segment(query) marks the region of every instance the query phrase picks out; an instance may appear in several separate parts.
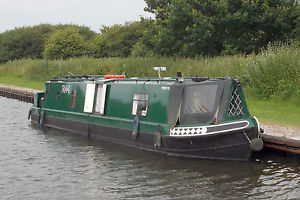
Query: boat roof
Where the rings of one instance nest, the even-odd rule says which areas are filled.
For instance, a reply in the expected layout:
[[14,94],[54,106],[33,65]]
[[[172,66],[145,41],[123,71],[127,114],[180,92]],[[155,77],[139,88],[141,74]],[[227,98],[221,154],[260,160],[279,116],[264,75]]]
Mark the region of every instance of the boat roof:
[[85,75],[81,76],[65,76],[61,78],[54,78],[48,81],[52,83],[57,82],[63,83],[61,82],[91,82],[103,84],[106,83],[110,83],[115,84],[113,83],[122,84],[152,84],[171,85],[175,83],[180,83],[184,85],[188,85],[195,84],[202,82],[220,81],[229,80],[227,79],[231,77],[222,78],[224,77],[196,77],[184,78],[184,81],[182,82],[179,81],[178,78],[172,77],[155,78],[147,77],[140,77],[142,78],[137,77],[117,78],[112,78],[108,79],[106,78],[102,75]]

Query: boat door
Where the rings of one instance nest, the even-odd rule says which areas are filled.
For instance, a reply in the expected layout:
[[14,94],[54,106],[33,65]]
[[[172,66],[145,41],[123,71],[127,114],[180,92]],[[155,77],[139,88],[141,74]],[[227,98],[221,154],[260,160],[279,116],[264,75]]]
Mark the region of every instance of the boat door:
[[[85,100],[84,107],[84,112],[89,113],[93,113],[94,103],[95,101],[95,112],[104,115],[105,107],[106,93],[107,85],[102,83],[100,84],[94,84],[88,83],[86,86]],[[96,96],[95,94],[96,92]]]
[[85,98],[84,107],[84,112],[87,113],[92,113],[93,111],[94,102],[95,90],[96,84],[92,83],[87,83],[86,88]]
[[95,108],[95,112],[99,113],[104,116],[105,108],[106,93],[107,85],[105,84],[97,84],[97,87],[96,92],[97,90],[95,102],[96,102]]

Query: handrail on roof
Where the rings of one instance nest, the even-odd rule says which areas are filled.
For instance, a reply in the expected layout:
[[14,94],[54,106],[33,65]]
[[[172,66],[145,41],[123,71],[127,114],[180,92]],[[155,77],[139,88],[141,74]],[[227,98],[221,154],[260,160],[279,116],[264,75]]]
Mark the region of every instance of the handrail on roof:
[[[149,78],[151,77],[145,78],[146,77],[138,78],[129,78],[124,76],[124,78],[115,77],[110,77],[110,79],[105,79],[106,75],[75,75],[71,74],[73,75],[66,75],[61,78],[54,77],[49,81],[64,81],[68,82],[83,81],[102,81],[106,83],[108,82],[123,81],[130,81],[134,82],[143,81],[147,82],[151,81],[164,82],[177,81],[177,78],[174,77],[170,78],[160,78],[162,79],[156,78]],[[200,77],[197,76],[189,78],[184,78],[187,80],[191,80],[194,82],[210,81],[221,80],[226,80],[226,78],[222,77]]]

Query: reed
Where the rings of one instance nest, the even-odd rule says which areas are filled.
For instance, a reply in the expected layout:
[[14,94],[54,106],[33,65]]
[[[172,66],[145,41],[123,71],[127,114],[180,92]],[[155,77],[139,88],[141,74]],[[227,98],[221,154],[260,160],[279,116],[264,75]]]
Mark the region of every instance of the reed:
[[254,54],[247,56],[229,56],[188,58],[162,57],[157,57],[143,58],[139,57],[117,58],[118,57],[96,59],[87,57],[65,60],[52,60],[26,59],[11,61],[0,65],[0,80],[9,77],[23,79],[25,84],[27,80],[44,82],[54,77],[61,77],[70,73],[77,75],[94,75],[117,74],[124,74],[130,77],[153,77],[158,76],[153,69],[154,66],[163,66],[167,67],[167,72],[162,73],[163,76],[172,77],[176,76],[176,72],[181,71],[187,77],[198,75],[204,77],[224,77],[227,75],[240,79],[246,88],[248,95],[259,99],[276,98],[282,98],[286,100],[292,100],[300,104],[300,48],[298,47],[285,44],[273,44],[264,49],[258,54]]
[[153,68],[155,66],[167,66],[167,72],[164,72],[164,76],[176,76],[176,71],[181,71],[186,76],[223,76],[227,75],[236,76],[240,74],[243,67],[246,63],[245,57],[239,56],[223,56],[225,57],[205,58],[199,58],[195,59],[185,58],[158,57],[144,58],[137,57],[121,58],[102,58],[98,59],[86,57],[76,59],[64,60],[42,60],[26,59],[11,61],[0,65],[0,71],[2,75],[10,74],[41,81],[44,81],[50,78],[65,75],[69,72],[76,74],[88,74],[92,75],[107,74],[124,74],[128,76],[139,76],[148,77],[157,75]]
[[259,54],[257,55],[252,55],[248,56],[246,60],[246,64],[241,74],[240,78],[251,90],[251,96],[258,98],[277,98],[279,97],[287,100],[291,99],[300,103],[300,48],[295,46],[284,44],[275,44],[267,46],[269,47],[265,49]]

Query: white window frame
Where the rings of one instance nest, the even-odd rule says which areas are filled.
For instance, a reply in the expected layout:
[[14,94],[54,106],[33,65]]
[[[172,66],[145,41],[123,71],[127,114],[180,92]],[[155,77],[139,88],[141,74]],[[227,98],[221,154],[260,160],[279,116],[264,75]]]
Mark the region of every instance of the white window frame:
[[[134,95],[133,93],[132,102],[132,115],[136,116],[138,116],[136,115],[141,116],[145,117],[147,114],[149,103],[149,94],[143,93],[135,93]],[[146,110],[143,110],[141,114],[139,115],[138,115],[137,111],[138,107],[138,102],[141,102],[142,101],[146,102]],[[138,98],[140,97],[143,96],[143,98],[141,99]],[[137,98],[134,97],[137,96]]]

